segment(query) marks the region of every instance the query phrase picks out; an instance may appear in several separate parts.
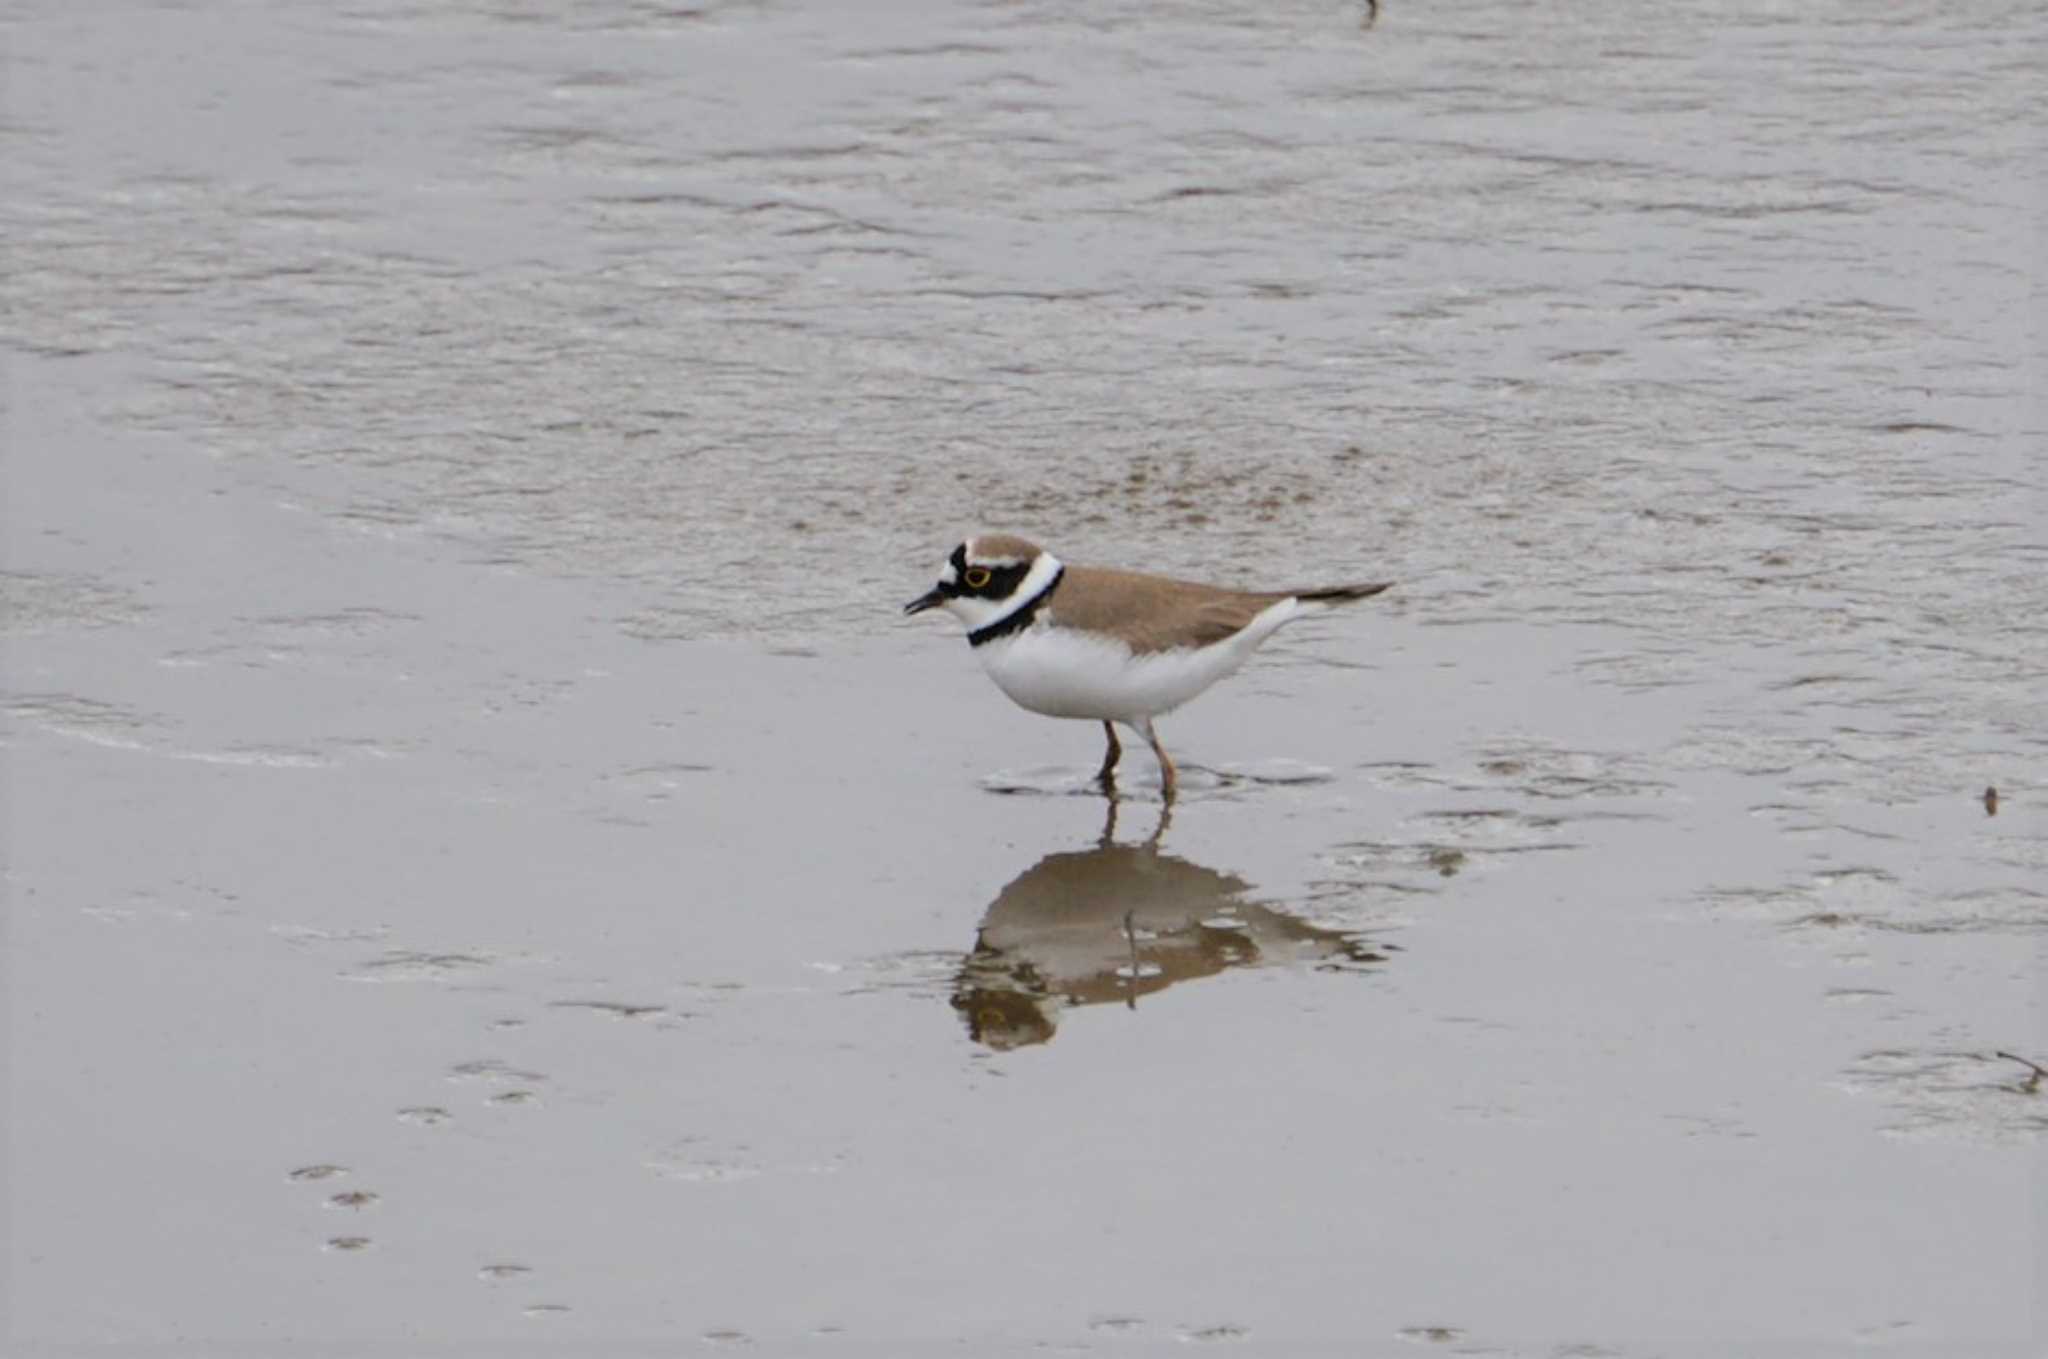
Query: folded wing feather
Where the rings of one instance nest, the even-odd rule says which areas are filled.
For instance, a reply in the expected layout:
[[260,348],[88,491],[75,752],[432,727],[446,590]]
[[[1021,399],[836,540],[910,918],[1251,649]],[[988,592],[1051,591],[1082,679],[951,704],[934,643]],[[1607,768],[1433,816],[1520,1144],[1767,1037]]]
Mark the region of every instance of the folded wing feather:
[[1384,583],[1272,592],[1238,591],[1133,572],[1070,566],[1047,604],[1046,617],[1055,626],[1083,628],[1121,635],[1137,654],[1208,645],[1238,633],[1270,606],[1291,596],[1327,604],[1371,596],[1387,588]]

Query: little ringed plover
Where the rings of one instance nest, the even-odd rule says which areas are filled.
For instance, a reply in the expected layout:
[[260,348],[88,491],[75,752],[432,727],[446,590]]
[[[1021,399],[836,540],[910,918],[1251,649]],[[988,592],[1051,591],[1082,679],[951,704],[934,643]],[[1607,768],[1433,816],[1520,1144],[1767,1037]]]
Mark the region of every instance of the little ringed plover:
[[1006,533],[972,537],[954,548],[933,588],[904,607],[907,615],[942,606],[966,625],[968,641],[990,677],[1016,704],[1043,715],[1101,721],[1109,744],[1098,778],[1108,790],[1121,752],[1113,724],[1120,723],[1145,736],[1161,767],[1163,796],[1170,803],[1176,792],[1177,771],[1154,730],[1153,719],[1184,704],[1238,669],[1266,639],[1310,605],[1338,604],[1379,594],[1391,583],[1367,583],[1282,591],[1235,590],[1127,571],[1068,565],[1030,541]]

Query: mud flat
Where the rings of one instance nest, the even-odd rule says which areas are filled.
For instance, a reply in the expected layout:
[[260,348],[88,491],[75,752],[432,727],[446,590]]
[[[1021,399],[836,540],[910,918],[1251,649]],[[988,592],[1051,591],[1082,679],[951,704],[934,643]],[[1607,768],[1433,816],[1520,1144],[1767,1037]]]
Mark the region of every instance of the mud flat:
[[[1182,1352],[1183,1344],[1397,1354],[2026,1354],[2040,1280],[2041,999],[2048,710],[2037,332],[2029,327],[2042,18],[1969,5],[1912,21],[1850,5],[1726,11],[1388,7],[1369,34],[1346,12],[944,8],[396,6],[10,11],[4,492],[0,504],[5,843],[5,1324],[9,1352],[581,1352]],[[1395,592],[1284,634],[1241,676],[1162,724],[1187,780],[1168,824],[1138,750],[1115,807],[1085,786],[1098,736],[1012,709],[941,621],[898,617],[961,531],[998,524],[1039,535],[1068,557],[1256,583],[1392,576]]]

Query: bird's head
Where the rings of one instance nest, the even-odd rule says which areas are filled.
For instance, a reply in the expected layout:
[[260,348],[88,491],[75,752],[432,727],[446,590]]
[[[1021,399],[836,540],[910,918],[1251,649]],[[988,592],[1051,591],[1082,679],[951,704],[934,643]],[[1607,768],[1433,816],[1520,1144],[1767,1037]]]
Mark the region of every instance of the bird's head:
[[941,569],[935,586],[903,607],[906,614],[916,614],[934,607],[945,607],[972,631],[1001,620],[1042,593],[1059,574],[1062,564],[1049,553],[1023,538],[1000,533],[969,538],[954,548]]

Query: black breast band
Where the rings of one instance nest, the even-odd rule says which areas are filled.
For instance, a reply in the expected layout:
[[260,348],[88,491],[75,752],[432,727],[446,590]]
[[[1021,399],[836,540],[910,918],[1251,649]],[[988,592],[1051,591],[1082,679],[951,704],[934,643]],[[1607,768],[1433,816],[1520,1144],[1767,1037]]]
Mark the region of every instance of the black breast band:
[[1062,565],[1049,584],[1028,602],[1007,616],[968,633],[970,647],[978,647],[990,641],[1021,630],[1033,622],[1038,610],[1050,597],[1062,581],[1066,568]]

